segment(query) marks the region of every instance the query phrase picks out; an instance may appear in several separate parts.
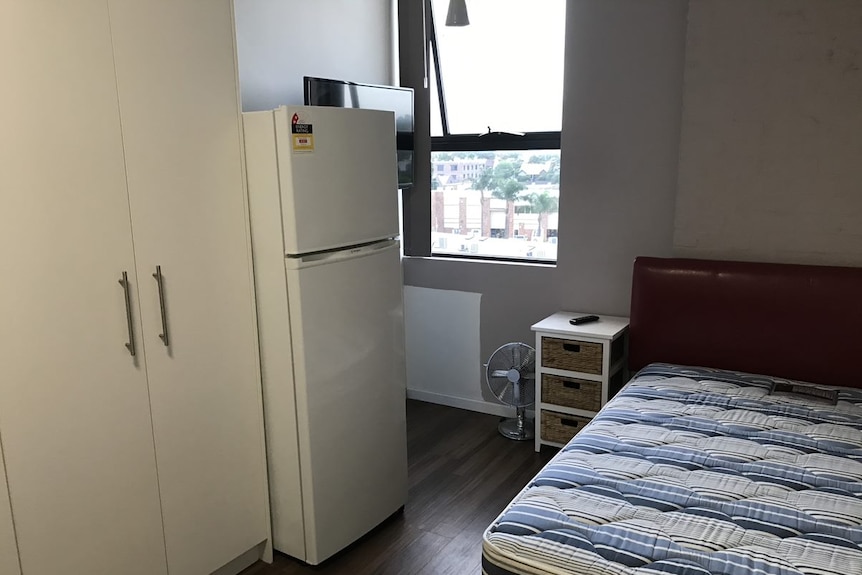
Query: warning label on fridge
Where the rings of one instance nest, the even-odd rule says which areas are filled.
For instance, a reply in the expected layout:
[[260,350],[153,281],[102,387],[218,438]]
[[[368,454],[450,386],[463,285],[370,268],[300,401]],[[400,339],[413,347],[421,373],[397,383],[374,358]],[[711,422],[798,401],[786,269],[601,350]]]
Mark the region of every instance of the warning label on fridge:
[[311,122],[307,121],[303,122],[297,114],[293,114],[291,125],[292,139],[292,148],[294,152],[314,152],[314,143],[313,126]]

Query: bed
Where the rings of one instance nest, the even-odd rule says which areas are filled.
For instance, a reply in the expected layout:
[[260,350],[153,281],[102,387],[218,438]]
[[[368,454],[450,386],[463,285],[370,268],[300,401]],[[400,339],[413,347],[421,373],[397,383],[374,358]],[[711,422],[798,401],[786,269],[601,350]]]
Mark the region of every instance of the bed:
[[862,350],[859,328],[862,324],[862,269],[651,258],[638,258],[634,268],[630,333],[630,365],[637,374],[618,395],[531,481],[484,533],[482,565],[485,575],[718,575],[862,575],[862,379],[854,365]]

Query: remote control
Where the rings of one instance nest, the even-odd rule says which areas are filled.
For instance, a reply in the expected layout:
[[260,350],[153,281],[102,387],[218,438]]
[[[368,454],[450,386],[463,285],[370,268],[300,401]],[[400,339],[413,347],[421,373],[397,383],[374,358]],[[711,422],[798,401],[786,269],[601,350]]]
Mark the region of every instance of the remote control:
[[600,319],[598,315],[588,315],[574,318],[569,321],[570,324],[575,325],[580,325],[597,321]]

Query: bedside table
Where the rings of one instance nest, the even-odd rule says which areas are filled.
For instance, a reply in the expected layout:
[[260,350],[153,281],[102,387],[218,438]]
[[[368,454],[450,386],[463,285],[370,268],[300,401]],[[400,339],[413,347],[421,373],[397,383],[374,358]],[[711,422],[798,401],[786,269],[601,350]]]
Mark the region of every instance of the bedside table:
[[538,452],[543,444],[561,448],[575,435],[628,380],[626,365],[628,346],[628,318],[603,316],[597,321],[577,326],[569,324],[570,319],[589,314],[573,312],[558,312],[533,325],[531,329],[536,333],[536,359],[535,448]]

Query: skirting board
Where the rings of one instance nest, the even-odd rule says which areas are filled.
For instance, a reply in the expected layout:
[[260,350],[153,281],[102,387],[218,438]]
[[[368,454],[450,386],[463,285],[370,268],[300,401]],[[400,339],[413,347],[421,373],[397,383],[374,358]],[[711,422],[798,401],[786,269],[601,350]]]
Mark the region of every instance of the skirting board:
[[272,554],[272,549],[267,540],[252,548],[222,567],[215,571],[212,575],[236,575],[252,565],[260,559],[266,563],[272,563],[273,559]]
[[[420,390],[407,389],[407,398],[473,411],[503,417],[514,417],[515,413],[515,408],[501,404],[497,404],[483,401],[458,397]],[[534,414],[532,408],[527,411],[527,416],[532,418]]]

